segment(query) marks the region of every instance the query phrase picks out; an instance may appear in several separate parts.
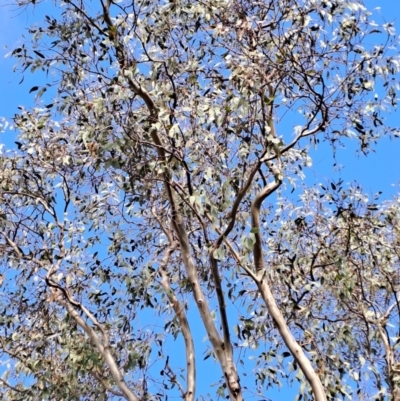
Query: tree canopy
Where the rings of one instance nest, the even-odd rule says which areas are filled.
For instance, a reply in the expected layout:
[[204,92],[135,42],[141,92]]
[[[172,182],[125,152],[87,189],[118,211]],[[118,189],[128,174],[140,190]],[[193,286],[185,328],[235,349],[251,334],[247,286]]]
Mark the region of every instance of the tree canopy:
[[[45,71],[46,83],[30,88],[37,100],[34,109],[21,108],[12,121],[18,135],[15,149],[0,148],[0,248],[2,280],[0,296],[0,359],[9,366],[0,379],[2,400],[182,400],[247,399],[266,400],[268,388],[298,384],[298,400],[399,399],[400,196],[381,203],[379,194],[367,196],[357,184],[346,186],[341,180],[308,187],[302,181],[312,161],[310,150],[326,141],[335,152],[339,144],[357,140],[360,152],[367,155],[374,144],[384,136],[398,137],[398,131],[387,124],[385,115],[396,106],[400,63],[394,26],[389,22],[377,23],[362,1],[354,0],[165,0],[53,0],[53,5],[37,0],[16,0],[18,7],[45,7],[47,14],[40,25],[29,27],[29,40],[11,52],[23,74]],[[217,386],[206,389],[196,384],[206,371],[209,357],[221,368],[212,380]],[[297,203],[290,194],[299,184],[303,189]],[[196,335],[204,329],[206,340]]]

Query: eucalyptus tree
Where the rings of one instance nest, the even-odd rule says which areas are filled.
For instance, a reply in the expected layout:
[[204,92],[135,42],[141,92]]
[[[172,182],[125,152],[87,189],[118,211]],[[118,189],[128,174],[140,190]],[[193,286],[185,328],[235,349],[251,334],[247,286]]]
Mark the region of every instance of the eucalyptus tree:
[[[1,149],[0,240],[2,274],[0,347],[7,370],[0,380],[0,389],[4,400],[162,400],[177,396],[187,401],[224,397],[237,401],[252,397],[265,400],[268,387],[299,382],[299,399],[397,399],[399,374],[398,335],[399,313],[399,199],[380,206],[366,198],[358,187],[343,189],[340,184],[304,189],[301,207],[295,207],[287,193],[296,185],[312,162],[308,149],[325,140],[335,147],[351,137],[365,154],[381,136],[398,134],[385,124],[384,114],[396,105],[399,63],[393,24],[378,25],[361,1],[325,0],[204,1],[54,0],[53,5],[35,0],[17,0],[19,7],[45,7],[48,14],[40,25],[29,27],[30,40],[12,51],[23,72],[45,71],[47,83],[30,88],[36,95],[36,108],[20,110],[12,122],[18,133],[17,150]],[[215,393],[196,385],[210,357],[220,366]],[[201,326],[206,334],[206,355],[201,357],[204,346],[197,334]],[[182,337],[183,364],[173,342]]]

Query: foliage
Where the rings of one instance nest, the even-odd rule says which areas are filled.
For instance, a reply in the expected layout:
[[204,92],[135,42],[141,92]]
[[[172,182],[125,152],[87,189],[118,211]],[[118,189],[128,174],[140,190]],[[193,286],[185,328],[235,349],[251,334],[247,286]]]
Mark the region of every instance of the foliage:
[[[379,27],[361,2],[337,0],[199,1],[156,1],[86,2],[82,0],[56,1],[53,16],[46,16],[41,26],[30,27],[31,41],[12,51],[23,71],[43,70],[49,76],[45,85],[32,87],[38,106],[30,111],[22,108],[13,123],[18,132],[17,150],[2,151],[0,162],[0,245],[4,280],[2,284],[0,330],[2,360],[9,360],[9,368],[0,380],[0,390],[4,400],[161,400],[180,396],[187,401],[216,398],[195,387],[203,359],[197,333],[201,324],[208,336],[204,360],[212,356],[222,369],[215,379],[218,395],[238,401],[251,396],[264,400],[267,388],[299,381],[299,399],[396,399],[399,379],[399,314],[400,198],[379,205],[367,198],[357,186],[342,189],[342,183],[304,189],[299,207],[285,194],[304,177],[304,168],[312,164],[308,148],[327,140],[334,150],[350,136],[365,154],[382,135],[398,135],[385,124],[384,113],[396,105],[399,62],[393,25],[386,23]],[[178,337],[184,339],[185,362],[175,354]],[[34,0],[18,0],[19,6],[43,6]]]

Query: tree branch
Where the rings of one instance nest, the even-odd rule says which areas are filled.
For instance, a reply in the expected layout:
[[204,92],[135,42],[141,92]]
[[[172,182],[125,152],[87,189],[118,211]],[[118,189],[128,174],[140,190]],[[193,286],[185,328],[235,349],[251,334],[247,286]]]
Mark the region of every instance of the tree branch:
[[256,283],[270,315],[273,319],[282,338],[307,379],[312,389],[316,401],[326,401],[327,399],[323,386],[311,363],[289,329],[272,293],[271,289],[268,283],[266,269],[262,252],[262,238],[260,228],[260,209],[264,200],[278,188],[282,182],[280,178],[281,172],[277,170],[275,166],[268,164],[275,177],[275,181],[271,183],[257,194],[251,205],[252,228],[255,235],[256,240],[253,251],[256,274],[257,278]]
[[172,305],[179,322],[182,333],[185,343],[186,356],[187,374],[187,389],[185,394],[184,392],[184,397],[185,401],[194,401],[196,386],[196,376],[195,355],[195,351],[193,339],[188,321],[183,307],[174,293],[170,285],[170,281],[166,267],[169,261],[171,255],[178,246],[178,242],[174,240],[170,232],[164,225],[158,217],[153,208],[152,213],[157,220],[169,241],[169,245],[160,264],[159,272],[162,277],[161,284],[168,298]]
[[99,375],[94,372],[92,373],[96,380],[97,380],[103,385],[105,389],[114,395],[118,396],[119,397],[124,397],[124,394],[121,392],[114,390],[108,382],[103,378]]
[[0,381],[7,387],[16,392],[21,393],[26,393],[29,391],[27,390],[22,390],[15,387],[11,385],[6,381],[1,378],[0,377]]
[[[87,324],[83,318],[78,313],[69,300],[64,298],[64,294],[62,294],[58,291],[56,301],[65,307],[70,316],[74,319],[77,324],[83,329],[104,359],[110,369],[111,374],[117,386],[127,401],[140,401],[140,398],[135,395],[129,388],[124,380],[123,376],[113,356],[109,345],[107,336],[104,337],[105,331],[98,322],[94,319],[97,323],[96,326],[100,329],[103,336],[103,342],[93,328]],[[83,305],[79,304],[81,309],[85,314],[89,312],[89,319],[94,318],[87,309],[83,307]]]

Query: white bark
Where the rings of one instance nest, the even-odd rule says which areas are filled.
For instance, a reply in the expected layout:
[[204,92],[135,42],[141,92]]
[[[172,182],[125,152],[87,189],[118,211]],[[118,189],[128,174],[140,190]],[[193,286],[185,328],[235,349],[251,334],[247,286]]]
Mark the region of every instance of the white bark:
[[153,214],[162,228],[169,241],[169,245],[160,264],[161,284],[174,310],[179,322],[185,344],[186,356],[187,388],[183,395],[185,401],[194,401],[195,397],[196,385],[195,349],[192,335],[188,321],[183,307],[174,293],[170,285],[170,282],[166,268],[170,257],[173,251],[177,248],[178,244],[177,241],[174,241],[170,231],[164,226],[163,222],[159,219],[154,210],[153,209]]
[[327,401],[326,394],[321,382],[310,361],[292,334],[275,300],[268,282],[266,269],[263,256],[262,247],[262,238],[260,230],[260,210],[263,200],[276,190],[281,185],[281,180],[279,179],[280,173],[273,165],[269,166],[275,177],[275,181],[270,184],[258,193],[251,205],[252,225],[256,240],[253,251],[256,274],[256,283],[270,315],[274,321],[277,328],[283,340],[311,386],[314,396],[315,401]]
[[[104,359],[109,368],[114,381],[124,398],[128,401],[140,401],[140,398],[133,393],[125,382],[122,374],[112,354],[109,344],[108,337],[101,325],[95,320],[97,324],[96,325],[102,334],[101,338],[96,332],[79,314],[70,302],[59,297],[57,298],[58,302],[64,306],[69,314],[82,329],[83,329]],[[96,318],[89,313],[89,319],[92,320]],[[83,308],[84,313],[88,314],[87,308]]]

